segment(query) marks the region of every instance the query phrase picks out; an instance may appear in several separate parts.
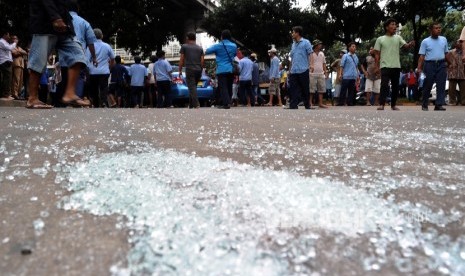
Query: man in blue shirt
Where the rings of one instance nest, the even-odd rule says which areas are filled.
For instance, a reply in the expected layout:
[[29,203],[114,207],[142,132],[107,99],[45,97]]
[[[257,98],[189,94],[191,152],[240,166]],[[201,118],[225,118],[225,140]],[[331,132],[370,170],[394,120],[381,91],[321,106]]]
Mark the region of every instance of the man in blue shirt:
[[420,56],[418,61],[417,72],[421,73],[422,68],[426,77],[424,81],[422,96],[422,111],[428,111],[429,97],[433,84],[436,83],[437,92],[434,111],[443,111],[447,110],[443,106],[445,104],[445,87],[447,76],[447,63],[451,65],[451,62],[447,60],[448,46],[447,39],[439,34],[441,34],[441,24],[435,22],[430,25],[430,36],[422,41],[419,52]]
[[[93,30],[97,40],[94,44],[97,61],[97,66],[89,66],[90,82],[90,96],[94,107],[109,107],[107,98],[108,94],[108,80],[110,73],[110,68],[113,67],[115,55],[110,45],[102,41],[103,37],[103,32],[97,28]],[[88,60],[92,59],[91,58],[91,54],[89,50],[87,52]]]
[[231,104],[232,91],[232,87],[234,78],[233,71],[233,60],[236,55],[237,47],[231,40],[232,38],[230,30],[223,30],[221,36],[221,40],[220,42],[209,47],[205,52],[206,55],[211,54],[216,54],[216,66],[217,64],[216,74],[218,81],[218,88],[220,89],[220,93],[221,105],[216,106],[219,108],[229,109]]
[[[84,89],[85,81],[89,65],[90,66],[97,66],[97,59],[95,53],[94,43],[95,43],[97,39],[91,26],[88,22],[77,14],[79,10],[78,0],[70,0],[68,3],[69,12],[72,18],[75,35],[77,40],[85,53],[88,48],[90,53],[91,59],[86,62],[87,67],[83,67],[80,71],[79,77],[77,81],[76,88],[76,95],[81,98],[85,97],[84,96]],[[67,64],[65,59],[60,60],[60,65],[62,77],[62,81],[57,84],[56,94],[55,97],[59,98],[63,97],[64,92],[68,81],[67,75],[69,64]],[[61,103],[55,103],[55,107],[63,107],[67,105]]]
[[252,87],[252,83],[253,63],[249,58],[250,53],[246,50],[241,50],[244,57],[240,60],[239,65],[240,70],[239,81],[240,85],[239,86],[239,97],[243,105],[254,106],[255,104]]
[[[359,68],[358,70],[359,62],[358,58],[355,53],[356,49],[356,43],[351,41],[348,45],[349,52],[342,57],[338,75],[341,79],[341,88],[338,106],[342,106],[346,104],[349,106],[353,106],[354,105],[356,86],[356,81],[359,80]],[[347,95],[347,100],[345,99]]]
[[264,100],[261,95],[259,89],[259,78],[260,80],[259,71],[259,66],[257,62],[257,55],[253,52],[250,56],[251,61],[253,62],[252,79],[252,89],[254,96],[254,105],[260,105],[264,103]]
[[141,59],[138,55],[134,57],[135,64],[131,65],[129,72],[129,73],[131,77],[131,91],[132,105],[133,107],[138,108],[141,104],[141,97],[147,78],[148,74],[147,70],[145,66],[141,64]]
[[[129,79],[129,73],[125,66],[121,65],[122,60],[120,56],[115,56],[115,66],[112,67],[110,71],[111,75],[110,79],[109,92],[109,98],[111,98],[111,101],[116,102],[118,107],[123,107],[123,103],[122,101],[127,83]],[[116,100],[115,98],[116,95]]]
[[169,62],[165,58],[165,52],[162,50],[158,51],[156,55],[158,59],[154,65],[154,70],[153,74],[154,74],[157,85],[158,90],[157,101],[157,108],[161,108],[165,107],[170,108],[172,105],[171,89],[172,75],[171,76],[172,71],[172,67]]
[[306,39],[302,37],[303,29],[301,26],[296,26],[292,28],[292,33],[291,33],[293,41],[292,48],[290,54],[291,62],[289,74],[290,89],[290,102],[289,109],[297,109],[300,101],[303,100],[306,109],[310,109],[309,94],[309,70],[313,49],[311,43]]

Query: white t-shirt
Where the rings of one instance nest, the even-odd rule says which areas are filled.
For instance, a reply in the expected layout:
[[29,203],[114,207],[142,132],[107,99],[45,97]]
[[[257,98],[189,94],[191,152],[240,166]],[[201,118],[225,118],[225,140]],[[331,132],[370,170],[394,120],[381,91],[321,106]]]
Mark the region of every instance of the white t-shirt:
[[320,51],[317,55],[316,52],[314,52],[312,53],[313,65],[313,72],[311,72],[311,75],[324,75],[324,69],[323,67],[325,63],[325,57],[324,53]]
[[153,72],[154,63],[150,63],[148,66],[147,71],[150,76],[149,81],[150,84],[154,84],[155,82],[155,78]]

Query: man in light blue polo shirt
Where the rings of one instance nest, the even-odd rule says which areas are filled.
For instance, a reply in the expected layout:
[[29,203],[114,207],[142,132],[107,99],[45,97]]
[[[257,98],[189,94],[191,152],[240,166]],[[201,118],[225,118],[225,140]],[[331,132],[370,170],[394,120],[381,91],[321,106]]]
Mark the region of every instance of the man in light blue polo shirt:
[[241,101],[241,104],[249,106],[254,106],[255,104],[252,87],[252,82],[253,62],[249,58],[250,52],[245,49],[241,51],[244,57],[239,61],[240,74],[239,77],[239,97]]
[[144,89],[147,79],[148,74],[147,69],[141,62],[141,57],[135,56],[134,58],[135,64],[131,65],[129,72],[129,74],[131,77],[131,90],[132,106],[136,108],[140,107],[142,105],[141,100],[142,93]]
[[[108,100],[107,101],[108,93],[108,81],[110,73],[110,67],[113,67],[115,55],[110,45],[102,41],[103,37],[103,32],[97,28],[93,30],[97,40],[94,44],[97,61],[97,66],[89,66],[90,82],[90,96],[94,107],[109,107]],[[88,60],[91,60],[91,55],[89,49],[87,52]]]
[[165,52],[162,50],[157,51],[156,57],[158,58],[154,65],[154,70],[153,74],[154,74],[157,85],[158,90],[157,99],[157,108],[164,108],[162,107],[170,108],[172,105],[171,88],[172,76],[171,74],[173,70],[171,65],[165,58]]
[[341,60],[338,76],[340,77],[341,84],[341,88],[338,106],[342,106],[346,104],[349,106],[353,106],[354,104],[356,89],[356,82],[359,77],[359,59],[355,53],[356,49],[356,43],[351,41],[348,45],[349,52],[346,54],[344,54]]
[[434,111],[443,111],[447,110],[443,106],[445,104],[445,87],[447,76],[447,64],[451,64],[450,60],[446,60],[448,57],[448,46],[447,39],[439,34],[441,34],[441,24],[435,22],[430,25],[430,36],[422,41],[419,52],[420,56],[418,61],[417,72],[420,74],[423,69],[425,77],[422,96],[422,111],[428,111],[429,97],[433,84],[436,83],[437,92]]
[[290,90],[290,102],[289,109],[297,109],[300,101],[303,100],[306,109],[310,109],[309,95],[310,91],[309,82],[310,82],[309,71],[311,55],[313,51],[311,43],[306,39],[302,37],[303,29],[301,26],[296,26],[292,28],[292,33],[291,33],[293,41],[292,48],[290,53],[291,63],[289,74]]

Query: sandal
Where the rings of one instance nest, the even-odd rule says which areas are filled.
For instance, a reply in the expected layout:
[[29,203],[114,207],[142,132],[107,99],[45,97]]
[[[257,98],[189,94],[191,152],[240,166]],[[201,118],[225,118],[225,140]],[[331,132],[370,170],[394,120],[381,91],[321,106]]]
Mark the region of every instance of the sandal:
[[70,100],[66,100],[62,99],[62,103],[73,107],[90,107],[91,105],[90,101],[81,99],[82,98],[77,97]]
[[27,103],[25,107],[28,109],[49,109],[53,108],[53,106],[46,104],[40,101],[30,104]]

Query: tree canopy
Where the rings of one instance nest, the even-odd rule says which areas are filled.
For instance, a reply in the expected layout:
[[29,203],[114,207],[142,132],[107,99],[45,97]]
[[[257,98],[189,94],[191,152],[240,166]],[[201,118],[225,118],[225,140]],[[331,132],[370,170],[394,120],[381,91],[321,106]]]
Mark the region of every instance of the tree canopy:
[[222,30],[229,29],[235,39],[245,44],[247,48],[252,49],[262,56],[266,54],[267,50],[273,45],[279,48],[290,44],[291,39],[289,33],[292,26],[292,20],[299,11],[291,6],[294,1],[286,0],[243,0],[239,1],[235,0],[221,0],[220,5],[214,13],[210,14],[203,25],[206,30],[212,35],[219,38]]
[[[325,45],[330,46],[337,42],[347,43],[351,41],[364,42],[371,40],[379,34],[375,33],[382,21],[388,17],[394,17],[405,26],[409,22],[411,34],[402,33],[406,37],[410,36],[418,42],[414,52],[418,52],[419,43],[427,33],[427,23],[434,19],[443,23],[445,36],[456,35],[464,24],[459,11],[454,14],[453,10],[462,11],[465,7],[465,0],[387,0],[385,8],[381,9],[377,0],[313,0],[307,9],[296,8],[294,0],[220,0],[220,6],[206,18],[203,28],[210,34],[218,38],[222,29],[230,29],[234,37],[246,47],[255,51],[261,56],[266,56],[266,52],[273,44],[279,49],[288,49],[291,43],[289,32],[294,25],[303,25],[306,38],[312,39],[317,38],[323,41]],[[188,5],[189,1],[169,0],[138,0],[124,1],[120,0],[102,1],[80,0],[80,15],[90,22],[93,27],[102,29],[107,42],[114,42],[113,37],[117,37],[117,45],[138,54],[146,56],[165,45],[168,41],[175,37],[182,41],[186,28],[186,22],[192,15],[189,9],[178,7]],[[29,8],[27,0],[0,0],[0,27],[10,29],[12,33],[18,34],[22,41],[26,42],[29,36],[27,21]]]

